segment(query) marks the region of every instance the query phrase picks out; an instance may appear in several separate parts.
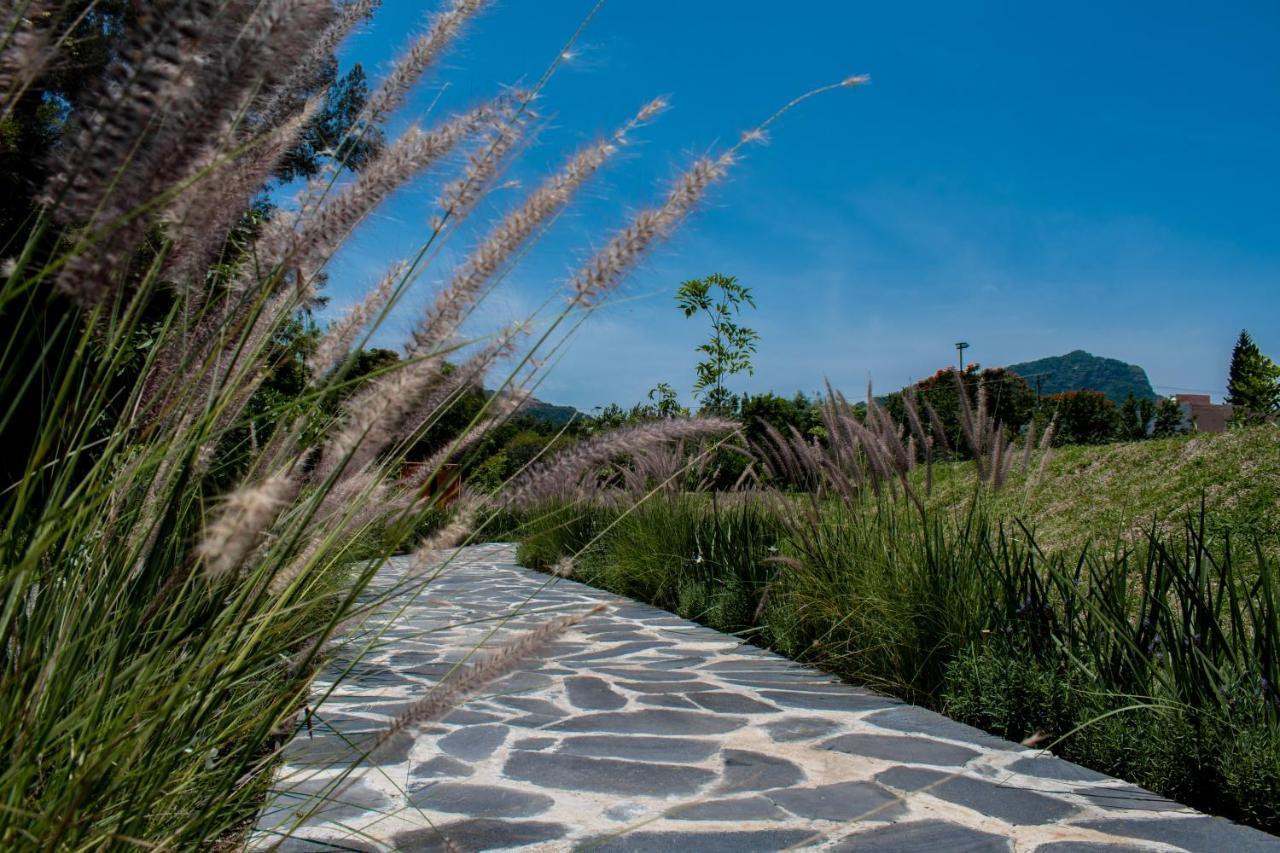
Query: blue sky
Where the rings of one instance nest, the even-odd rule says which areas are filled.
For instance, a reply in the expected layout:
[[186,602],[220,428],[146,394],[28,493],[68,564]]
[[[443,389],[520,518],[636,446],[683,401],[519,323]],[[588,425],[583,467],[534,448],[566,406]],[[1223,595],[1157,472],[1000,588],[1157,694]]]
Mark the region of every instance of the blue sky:
[[[855,394],[869,381],[889,391],[954,361],[953,341],[968,340],[970,360],[998,365],[1081,349],[1143,365],[1160,393],[1196,391],[1222,395],[1230,348],[1242,326],[1280,360],[1280,49],[1280,3],[980,3],[757,2],[750,0],[608,0],[542,95],[542,131],[509,176],[529,184],[574,147],[619,124],[654,94],[670,95],[673,109],[647,129],[503,284],[483,322],[494,324],[523,315],[543,301],[635,209],[658,198],[666,181],[698,154],[726,143],[798,93],[856,72],[872,74],[871,86],[831,93],[794,111],[741,164],[682,231],[633,275],[612,303],[589,319],[537,393],[541,398],[586,409],[612,401],[635,403],[660,380],[688,392],[702,327],[678,314],[672,298],[679,281],[713,272],[735,275],[755,292],[759,308],[746,321],[762,334],[755,376],[732,379],[734,390],[814,390],[827,380]],[[499,0],[423,85],[392,125],[435,117],[539,76],[591,6],[592,0]],[[426,236],[437,187],[428,179],[403,191],[366,223],[331,266],[332,311],[345,306],[388,264],[413,252]],[[342,52],[377,78],[435,4],[387,0],[376,18]],[[378,337],[391,346],[473,236],[464,229],[449,242]],[[507,189],[472,218],[477,226],[519,197]]]

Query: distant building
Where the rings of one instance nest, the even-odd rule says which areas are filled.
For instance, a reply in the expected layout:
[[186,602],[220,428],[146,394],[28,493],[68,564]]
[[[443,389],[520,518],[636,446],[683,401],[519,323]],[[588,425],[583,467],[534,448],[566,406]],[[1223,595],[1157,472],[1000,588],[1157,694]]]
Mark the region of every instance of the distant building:
[[1213,404],[1208,394],[1178,394],[1171,397],[1183,413],[1183,427],[1188,431],[1194,432],[1215,433],[1225,432],[1234,408],[1229,404]]

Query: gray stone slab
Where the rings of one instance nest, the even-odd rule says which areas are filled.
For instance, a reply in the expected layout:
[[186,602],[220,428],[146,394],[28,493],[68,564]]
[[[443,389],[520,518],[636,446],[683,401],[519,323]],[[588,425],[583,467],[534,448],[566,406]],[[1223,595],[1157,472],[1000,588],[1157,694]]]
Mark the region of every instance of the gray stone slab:
[[505,740],[509,729],[504,725],[475,725],[462,727],[439,739],[436,744],[443,751],[459,759],[472,762],[481,760],[492,754]]
[[975,728],[949,719],[920,707],[896,703],[894,708],[870,715],[865,720],[879,727],[909,733],[922,733],[938,737],[970,743],[986,748],[1004,750],[1021,750],[1018,745]]
[[532,817],[543,813],[554,805],[554,799],[548,796],[511,787],[490,785],[441,782],[423,786],[411,792],[409,802],[411,806],[440,812],[468,815],[472,817],[489,818]]
[[576,676],[565,679],[565,684],[570,702],[578,709],[608,711],[620,709],[626,705],[626,698],[612,689],[607,682],[600,678],[592,676]]
[[927,820],[900,823],[856,833],[846,837],[829,850],[844,853],[926,853],[933,850],[939,853],[1008,853],[1013,849],[1010,839],[945,821]]
[[1157,812],[1185,810],[1184,806],[1171,800],[1157,795],[1136,786],[1126,785],[1122,786],[1099,786],[1076,789],[1076,793],[1081,795],[1088,801],[1107,810],[1131,810]]
[[790,761],[756,752],[737,749],[727,749],[723,751],[724,767],[723,783],[716,790],[720,793],[755,791],[786,787],[802,783],[806,778],[803,770]]
[[778,805],[790,812],[804,818],[840,821],[869,820],[886,820],[902,814],[905,808],[899,798],[884,788],[873,783],[851,781],[807,788],[795,788],[771,792],[766,795]]
[[779,742],[790,742],[814,739],[828,735],[839,730],[842,726],[825,718],[813,717],[786,717],[782,719],[767,723],[763,727],[772,739]]
[[716,774],[701,768],[668,764],[629,761],[540,752],[512,752],[503,769],[504,776],[509,779],[534,783],[538,786],[577,791],[661,797],[694,793],[715,780]]
[[559,823],[531,821],[509,821],[490,819],[474,819],[445,824],[438,827],[398,833],[392,837],[392,849],[417,853],[452,853],[457,850],[476,851],[501,850],[562,839],[570,829]]
[[537,751],[553,746],[558,743],[558,739],[550,737],[531,737],[518,739],[512,745],[513,749]]
[[565,737],[562,741],[558,751],[565,754],[647,761],[679,763],[698,763],[708,758],[720,749],[720,745],[716,740],[689,738],[634,735],[582,735]]
[[714,692],[696,693],[690,694],[689,699],[697,705],[713,712],[724,714],[765,714],[778,712],[780,709],[773,705],[758,701],[746,695],[724,691],[712,691]]
[[470,776],[475,771],[469,764],[447,756],[437,756],[413,767],[410,771],[410,777],[414,779],[430,779],[450,777],[454,778]]
[[1152,848],[1145,846],[1138,846],[1117,842],[1100,842],[1060,841],[1043,844],[1036,847],[1034,853],[1150,853]]
[[1020,758],[1010,763],[1007,768],[1022,774],[1041,778],[1065,781],[1081,781],[1085,782],[1102,781],[1110,778],[1105,775],[1053,756],[1035,756]]
[[780,706],[808,710],[857,712],[891,707],[897,704],[895,699],[857,692],[851,688],[847,693],[836,693],[767,690],[759,692],[759,696]]
[[806,829],[770,829],[764,830],[725,832],[677,832],[637,831],[606,838],[588,839],[584,849],[606,853],[770,853],[807,842],[814,843],[822,839],[822,834]]
[[722,734],[741,727],[745,721],[734,718],[726,718],[704,712],[696,712],[671,709],[646,709],[635,711],[607,712],[577,716],[557,723],[551,727],[557,730],[576,732],[622,733],[678,735],[699,735]]
[[1164,815],[1154,818],[1123,818],[1079,821],[1077,825],[1113,835],[1159,842],[1174,845],[1195,853],[1276,853],[1280,850],[1280,838],[1252,829],[1240,826],[1224,819],[1197,815],[1185,817]]
[[918,791],[927,787],[929,795],[970,808],[983,814],[993,816],[1013,825],[1041,825],[1066,819],[1076,811],[1075,807],[1066,801],[1013,786],[935,771],[904,767],[896,767],[878,774],[875,780],[893,788],[905,791]]
[[784,819],[788,816],[772,801],[762,796],[750,796],[752,797],[703,801],[675,807],[664,814],[668,819],[694,821],[733,821],[756,820],[777,820]]
[[894,761],[907,764],[926,764],[944,766],[961,766],[981,753],[972,749],[919,737],[858,733],[841,735],[818,744],[818,748],[855,755]]

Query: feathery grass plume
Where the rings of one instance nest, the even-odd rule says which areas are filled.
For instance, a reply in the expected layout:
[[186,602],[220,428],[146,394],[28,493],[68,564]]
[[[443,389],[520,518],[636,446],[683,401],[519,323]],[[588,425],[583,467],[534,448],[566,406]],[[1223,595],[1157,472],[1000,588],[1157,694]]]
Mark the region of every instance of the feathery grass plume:
[[276,474],[257,484],[241,486],[226,497],[214,520],[206,526],[195,552],[203,564],[206,576],[215,581],[236,569],[258,543],[262,535],[275,520],[282,509],[291,501],[297,490],[297,481],[287,474]]
[[569,285],[571,293],[569,302],[571,307],[591,307],[618,285],[638,261],[659,242],[670,236],[676,228],[693,210],[711,185],[723,177],[734,162],[733,154],[727,153],[717,158],[700,158],[674,182],[663,204],[659,207],[642,211],[624,228],[574,276]]
[[428,132],[413,127],[361,170],[358,176],[335,197],[303,220],[297,233],[289,235],[289,247],[278,255],[287,267],[302,267],[302,286],[310,281],[319,265],[326,261],[359,223],[397,188],[438,162],[464,140],[494,121],[504,119],[510,114],[513,96],[505,95],[452,118]]
[[705,436],[734,432],[740,427],[734,420],[716,417],[701,417],[688,419],[671,419],[619,429],[582,442],[537,465],[532,466],[511,482],[501,499],[506,505],[520,505],[535,502],[544,496],[574,489],[579,485],[581,478],[596,466],[605,464],[615,457],[640,452],[656,444],[701,438]]
[[320,102],[312,100],[290,119],[266,132],[263,137],[247,144],[247,150],[236,158],[223,158],[215,148],[208,148],[203,158],[199,185],[177,196],[162,215],[171,245],[167,261],[166,281],[202,299],[203,293],[183,286],[202,274],[206,265],[274,171],[316,113]]
[[456,333],[466,311],[483,290],[486,284],[506,266],[526,242],[566,206],[578,191],[626,141],[626,134],[657,116],[666,106],[666,99],[656,98],[645,105],[633,119],[609,139],[598,141],[576,152],[561,170],[549,177],[517,208],[506,215],[485,237],[470,256],[456,271],[413,331],[411,349],[414,353],[430,353],[442,346]]
[[813,97],[838,88],[860,86],[870,81],[866,75],[853,75],[839,82],[804,93],[782,107],[757,127],[743,135],[737,144],[717,158],[704,157],[699,159],[675,181],[661,206],[641,212],[625,227],[572,278],[570,285],[569,307],[591,307],[621,282],[638,261],[659,242],[670,236],[678,225],[693,211],[711,185],[722,178],[735,163],[738,150],[744,145],[763,139],[766,129],[792,108]]
[[488,135],[484,137],[468,157],[468,165],[460,177],[443,188],[438,204],[441,212],[431,219],[432,231],[442,232],[449,220],[456,221],[466,217],[488,190],[508,157],[523,137],[523,126],[534,114],[524,111],[516,114],[507,121],[497,123]]
[[367,101],[361,115],[361,122],[366,125],[378,124],[401,104],[410,89],[460,32],[467,22],[490,4],[492,0],[452,0],[450,7],[432,17],[427,29],[398,59],[388,75]]
[[420,357],[403,364],[393,371],[370,382],[346,403],[346,417],[327,443],[312,479],[327,478],[341,465],[344,477],[362,469],[390,443],[435,413],[465,383],[480,382],[494,362],[511,354],[525,327],[518,325],[508,329],[461,367],[438,389],[439,393],[429,395],[432,385],[443,377],[444,361],[442,356]]
[[550,643],[590,617],[607,610],[607,605],[599,604],[583,612],[556,618],[489,652],[473,663],[455,671],[433,687],[427,695],[410,706],[378,737],[371,755],[375,755],[395,737],[413,727],[437,720],[492,683],[510,673]]
[[303,95],[319,78],[325,63],[341,43],[361,22],[370,18],[381,5],[382,0],[351,0],[340,8],[336,17],[316,40],[286,80],[266,92],[261,106],[256,110],[258,128],[275,128],[303,106]]
[[357,337],[387,305],[399,284],[408,273],[409,264],[402,261],[393,265],[382,278],[376,287],[368,291],[362,300],[352,305],[344,315],[329,328],[319,341],[315,350],[308,358],[308,365],[313,381],[326,375],[346,359]]
[[550,572],[557,577],[568,578],[572,576],[575,570],[575,561],[570,555],[564,555],[553,564]]

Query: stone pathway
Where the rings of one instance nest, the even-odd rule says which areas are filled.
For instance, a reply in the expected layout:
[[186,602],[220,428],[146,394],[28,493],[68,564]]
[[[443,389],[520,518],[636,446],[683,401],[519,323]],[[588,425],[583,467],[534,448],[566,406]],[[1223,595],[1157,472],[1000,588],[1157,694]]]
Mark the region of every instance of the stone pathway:
[[[1218,851],[1280,851],[1280,839],[1186,809],[1136,787],[994,737],[913,706],[833,681],[825,675],[657,609],[516,566],[513,545],[485,545],[465,549],[397,619],[294,738],[250,846],[286,850],[448,850],[753,851],[793,848],[859,851]],[[375,733],[501,624],[491,643],[546,620],[550,613],[602,602],[611,606],[555,644],[550,652],[398,747],[359,767],[339,789],[334,782]],[[392,561],[376,579],[383,589],[396,581],[404,563]],[[333,687],[323,677],[314,685],[318,696]],[[351,664],[339,656],[331,670]]]

